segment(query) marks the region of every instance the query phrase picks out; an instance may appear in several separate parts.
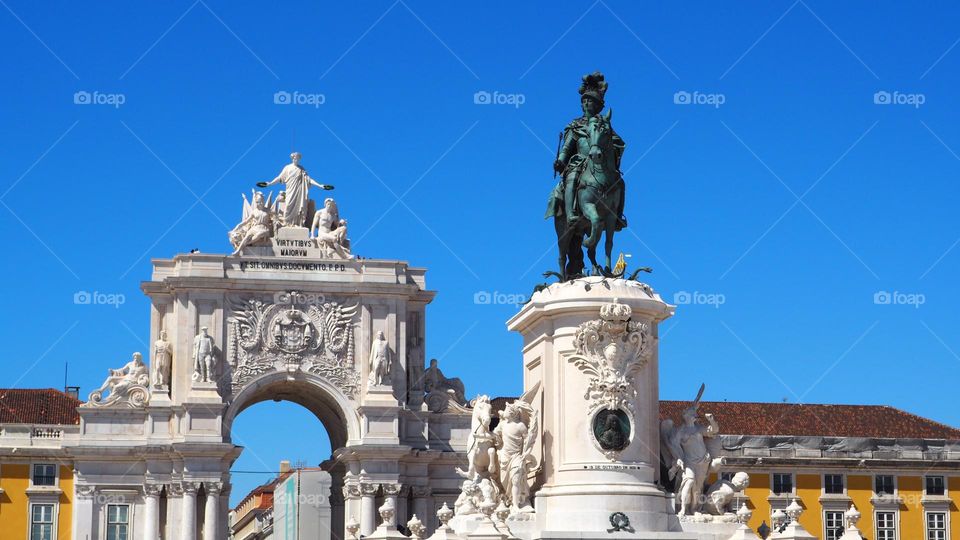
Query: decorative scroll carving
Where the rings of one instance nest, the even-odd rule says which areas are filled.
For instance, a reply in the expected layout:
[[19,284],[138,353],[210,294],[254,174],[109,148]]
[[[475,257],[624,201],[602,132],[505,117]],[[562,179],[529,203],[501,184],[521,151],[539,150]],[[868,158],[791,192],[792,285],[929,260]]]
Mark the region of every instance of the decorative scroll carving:
[[655,339],[650,324],[630,320],[632,312],[630,306],[616,302],[601,306],[600,318],[580,325],[575,335],[576,354],[568,360],[591,379],[584,397],[594,407],[602,404],[610,409],[625,407],[633,409],[636,392],[634,385],[634,377],[652,357]]
[[277,304],[253,299],[233,303],[234,314],[229,322],[231,346],[232,388],[235,393],[253,378],[275,370],[305,371],[323,376],[349,396],[356,396],[360,385],[358,372],[354,369],[354,320],[358,312],[358,304],[346,306],[318,295],[293,291],[277,295]]

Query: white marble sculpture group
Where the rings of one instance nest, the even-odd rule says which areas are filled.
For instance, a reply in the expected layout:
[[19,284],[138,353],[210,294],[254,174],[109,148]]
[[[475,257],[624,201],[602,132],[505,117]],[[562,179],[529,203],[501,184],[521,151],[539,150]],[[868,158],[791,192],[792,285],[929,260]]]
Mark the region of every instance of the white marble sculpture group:
[[300,164],[301,154],[294,151],[290,156],[291,162],[282,169],[279,175],[270,181],[257,183],[259,187],[267,187],[282,183],[284,188],[273,201],[273,193],[266,196],[262,192],[254,190],[250,201],[243,195],[243,209],[241,221],[228,234],[236,256],[247,247],[269,245],[282,228],[308,229],[307,235],[312,246],[318,248],[324,258],[341,259],[351,259],[350,241],[347,237],[347,220],[341,218],[334,198],[325,198],[322,209],[313,212],[316,203],[309,197],[311,186],[327,191],[333,187],[315,181]]
[[509,509],[510,515],[533,513],[533,508],[530,504],[530,475],[539,466],[533,452],[539,435],[538,413],[524,398],[508,403],[499,414],[499,423],[491,431],[492,407],[489,396],[481,395],[472,401],[473,410],[470,434],[468,438],[468,470],[456,469],[464,479],[454,510],[457,516],[472,516],[489,515],[501,505]]
[[671,419],[664,419],[661,424],[661,457],[668,469],[668,480],[676,483],[677,515],[683,520],[708,521],[712,519],[703,516],[721,516],[727,513],[733,521],[730,505],[737,493],[742,492],[749,484],[749,476],[744,472],[738,472],[729,480],[720,479],[708,487],[706,483],[709,474],[718,470],[725,462],[725,458],[717,457],[720,453],[718,434],[719,426],[712,414],[705,414],[706,426],[697,423],[700,402],[706,386],[701,384],[696,400],[682,412],[682,425],[675,425]]
[[[85,406],[101,407],[123,405],[133,407],[142,407],[149,401],[150,393],[148,388],[150,381],[148,366],[143,362],[142,354],[136,351],[129,362],[119,369],[108,369],[108,376],[101,387],[91,393]],[[105,397],[104,392],[109,392]]]

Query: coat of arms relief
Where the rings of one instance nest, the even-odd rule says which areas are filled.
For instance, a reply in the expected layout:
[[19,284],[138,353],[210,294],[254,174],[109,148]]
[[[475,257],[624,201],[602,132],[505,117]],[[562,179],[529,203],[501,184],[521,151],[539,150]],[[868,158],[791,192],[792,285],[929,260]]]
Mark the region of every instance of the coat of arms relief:
[[350,397],[354,397],[359,389],[359,375],[354,365],[354,326],[359,304],[348,306],[341,302],[330,300],[320,294],[291,291],[274,295],[271,302],[256,298],[248,298],[231,301],[232,315],[229,319],[230,339],[228,354],[231,371],[231,390],[234,395],[254,378],[272,371],[303,371],[321,375]]
[[578,327],[574,339],[576,353],[569,358],[570,362],[590,379],[584,397],[593,409],[602,406],[610,409],[633,409],[636,396],[634,378],[644,367],[653,355],[656,338],[653,334],[651,325],[646,322],[631,320],[632,312],[630,306],[616,301],[601,306],[599,319],[588,321]]

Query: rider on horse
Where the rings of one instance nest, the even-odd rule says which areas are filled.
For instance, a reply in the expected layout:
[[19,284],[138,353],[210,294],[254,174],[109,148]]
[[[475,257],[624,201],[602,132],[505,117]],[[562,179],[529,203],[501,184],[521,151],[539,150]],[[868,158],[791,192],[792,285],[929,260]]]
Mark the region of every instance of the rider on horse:
[[[604,97],[607,87],[602,73],[596,72],[585,76],[579,90],[583,115],[570,122],[564,130],[561,145],[553,169],[562,176],[562,180],[551,193],[545,217],[557,217],[565,215],[568,226],[574,226],[583,217],[577,202],[577,194],[580,177],[590,157],[590,141],[587,129],[590,118],[599,116],[604,106]],[[611,178],[616,178],[622,185],[622,179],[619,169],[619,163],[626,144],[611,128],[613,145],[617,152],[616,169],[603,171]],[[626,227],[626,219],[623,215],[624,198],[622,194],[617,207],[613,209],[618,217],[617,231]]]

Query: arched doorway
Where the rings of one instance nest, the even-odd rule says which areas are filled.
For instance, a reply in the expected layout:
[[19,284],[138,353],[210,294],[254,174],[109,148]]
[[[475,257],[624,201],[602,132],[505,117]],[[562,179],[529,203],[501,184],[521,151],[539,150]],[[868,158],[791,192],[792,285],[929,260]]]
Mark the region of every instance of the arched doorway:
[[[224,414],[224,442],[243,447],[246,441],[257,441],[257,445],[282,443],[282,440],[270,440],[262,436],[243,438],[234,430],[238,416],[242,424],[244,411],[263,402],[288,402],[302,407],[320,421],[329,439],[329,447],[318,445],[317,452],[310,455],[308,465],[302,469],[284,473],[268,488],[272,494],[273,515],[265,517],[271,527],[286,527],[287,532],[299,527],[303,530],[316,531],[319,538],[324,538],[328,529],[331,539],[342,539],[344,527],[344,505],[342,492],[346,471],[344,465],[332,457],[333,451],[357,442],[359,438],[359,416],[352,403],[325,379],[313,374],[301,372],[291,373],[272,372],[251,381],[232,400]],[[240,499],[246,495],[249,483],[241,482]],[[258,463],[263,468],[280,468],[275,463]],[[231,473],[230,482],[236,490],[238,484]],[[224,520],[225,527],[229,527],[230,520]]]

